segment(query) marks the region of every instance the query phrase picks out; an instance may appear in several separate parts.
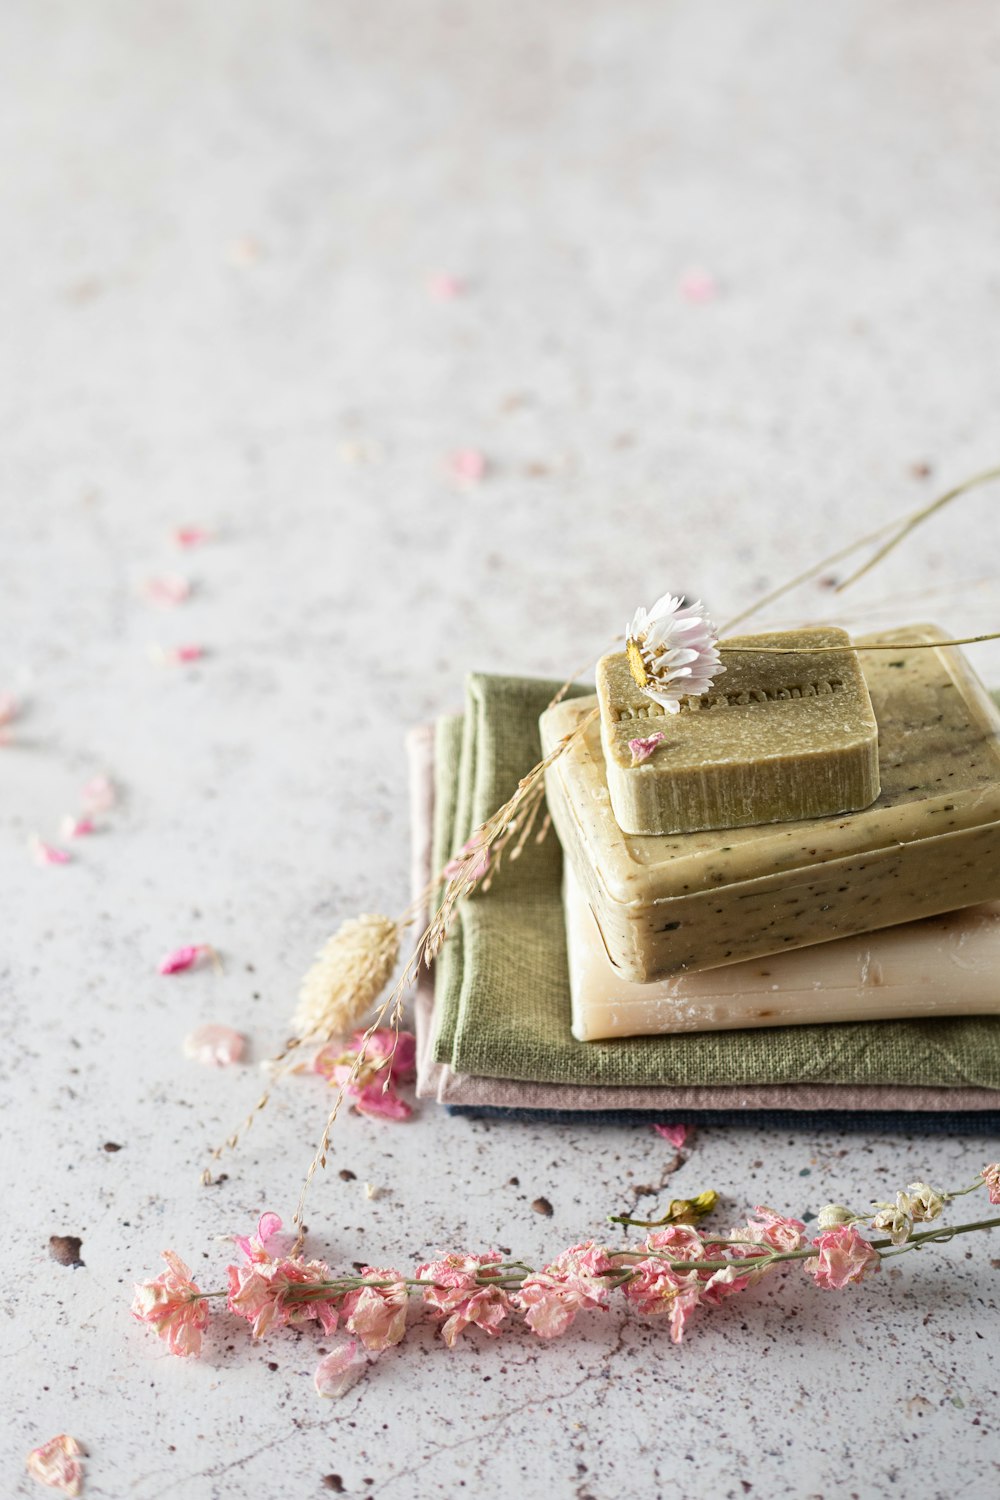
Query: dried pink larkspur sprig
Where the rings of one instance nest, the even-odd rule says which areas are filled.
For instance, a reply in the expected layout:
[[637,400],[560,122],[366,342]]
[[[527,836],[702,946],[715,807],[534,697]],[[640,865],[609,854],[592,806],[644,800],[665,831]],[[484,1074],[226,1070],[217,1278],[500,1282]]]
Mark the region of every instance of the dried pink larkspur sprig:
[[591,1240],[569,1248],[541,1270],[526,1277],[513,1300],[524,1313],[527,1326],[538,1336],[547,1339],[562,1336],[573,1323],[578,1312],[589,1309],[607,1310],[609,1289],[602,1275],[611,1269],[612,1263],[606,1249]]
[[811,1241],[820,1254],[803,1262],[804,1269],[821,1289],[840,1290],[851,1284],[860,1282],[868,1272],[878,1271],[881,1257],[853,1225],[842,1225],[827,1230]]
[[214,950],[208,944],[184,945],[164,955],[156,966],[160,975],[170,975],[187,970],[202,960],[214,957]]
[[631,753],[631,763],[634,768],[650,759],[659,745],[665,740],[666,736],[661,732],[657,732],[647,738],[637,737],[628,741],[628,747]]
[[[358,1112],[364,1115],[402,1121],[412,1115],[412,1107],[396,1093],[396,1085],[410,1080],[415,1072],[416,1044],[414,1034],[380,1028],[367,1037],[364,1031],[355,1032],[347,1049],[332,1044],[321,1049],[314,1059],[313,1068],[327,1078],[331,1085],[342,1087]],[[364,1055],[355,1077],[351,1076],[363,1051]]]
[[274,1327],[299,1326],[310,1320],[318,1320],[326,1333],[331,1333],[338,1327],[339,1313],[334,1294],[326,1291],[323,1284],[331,1280],[331,1271],[325,1263],[293,1257],[273,1259],[263,1254],[254,1256],[245,1264],[226,1267],[229,1287],[227,1302],[229,1310],[250,1322],[253,1337],[258,1340]]
[[738,1233],[745,1233],[750,1242],[767,1246],[781,1253],[796,1251],[805,1244],[806,1225],[803,1221],[783,1216],[766,1205],[756,1205],[754,1211],[756,1219],[749,1220],[744,1231],[733,1231],[733,1238]]
[[81,1496],[84,1476],[83,1466],[79,1459],[87,1456],[85,1448],[71,1435],[63,1433],[52,1438],[29,1453],[26,1460],[26,1467],[29,1475],[41,1484],[60,1491],[71,1498]]
[[424,1289],[423,1301],[435,1318],[444,1319],[441,1330],[444,1342],[450,1349],[467,1327],[475,1325],[491,1336],[496,1336],[511,1307],[510,1295],[500,1286],[483,1285],[476,1276],[491,1275],[490,1268],[498,1265],[502,1259],[499,1252],[487,1252],[479,1256],[460,1252],[451,1252],[442,1259],[426,1263],[416,1268],[417,1279],[432,1279],[438,1284]]
[[317,1393],[324,1398],[337,1399],[346,1394],[364,1374],[370,1362],[358,1340],[348,1340],[326,1355],[320,1362],[314,1374],[314,1382]]
[[1000,1163],[993,1163],[984,1166],[980,1174],[988,1190],[989,1202],[996,1204],[1000,1203]]
[[136,1286],[131,1311],[135,1318],[153,1328],[157,1335],[166,1342],[171,1353],[180,1356],[198,1355],[201,1349],[202,1335],[209,1321],[208,1305],[191,1276],[190,1270],[174,1251],[168,1250],[161,1253],[168,1269],[157,1277]]
[[344,1322],[348,1330],[359,1337],[368,1351],[381,1352],[401,1341],[405,1333],[408,1302],[407,1288],[399,1270],[365,1266],[360,1273],[363,1278],[390,1284],[384,1286],[368,1286],[348,1292],[342,1302]]
[[635,1310],[646,1316],[669,1316],[672,1342],[681,1343],[688,1321],[702,1299],[703,1287],[696,1270],[678,1272],[657,1259],[649,1258],[631,1265],[632,1276],[623,1288],[626,1299]]
[[655,1132],[678,1150],[683,1146],[687,1138],[689,1127],[683,1124],[654,1124],[652,1127]]
[[246,1052],[247,1040],[245,1035],[228,1026],[218,1023],[206,1023],[194,1029],[184,1038],[183,1049],[186,1057],[205,1066],[218,1067],[229,1066],[242,1060]]

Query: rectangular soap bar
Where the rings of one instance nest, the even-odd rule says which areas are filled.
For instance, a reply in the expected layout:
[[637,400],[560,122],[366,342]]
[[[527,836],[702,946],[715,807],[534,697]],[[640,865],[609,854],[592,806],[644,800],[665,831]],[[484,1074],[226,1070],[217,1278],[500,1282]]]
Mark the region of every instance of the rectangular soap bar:
[[[811,628],[728,638],[724,646],[813,647],[842,646],[844,650],[816,655],[726,651],[723,658],[727,669],[704,695],[681,700],[679,712],[671,714],[641,691],[633,678],[625,651],[608,654],[598,663],[596,681],[608,786],[616,822],[628,834],[670,834],[798,820],[866,808],[879,796],[878,729],[863,671],[847,632],[833,627]],[[631,746],[655,736],[659,741],[638,764]]]
[[[547,799],[553,821],[599,925],[609,956],[624,977],[638,981],[715,967],[822,942],[1000,898],[1000,713],[956,648],[864,652],[864,640],[858,646],[880,732],[880,796],[870,808],[852,814],[739,829],[656,837],[624,835],[613,817],[598,723],[594,723],[557,759],[547,774]],[[595,707],[595,698],[578,698],[548,710],[541,720],[543,750],[549,751]],[[869,641],[934,641],[944,634],[934,626],[914,626]]]
[[610,961],[589,904],[567,864],[564,887],[573,1036],[582,1041],[634,1036],[814,1023],[1000,1013],[1000,902],[992,902],[874,932],[706,971],[638,984],[623,978]]

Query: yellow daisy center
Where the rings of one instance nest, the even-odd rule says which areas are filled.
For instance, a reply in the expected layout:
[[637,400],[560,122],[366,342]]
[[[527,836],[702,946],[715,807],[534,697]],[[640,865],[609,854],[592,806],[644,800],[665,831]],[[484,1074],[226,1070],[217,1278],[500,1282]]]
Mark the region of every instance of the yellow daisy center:
[[630,637],[626,642],[626,653],[631,674],[638,687],[642,690],[646,689],[650,680],[646,671],[638,641]]

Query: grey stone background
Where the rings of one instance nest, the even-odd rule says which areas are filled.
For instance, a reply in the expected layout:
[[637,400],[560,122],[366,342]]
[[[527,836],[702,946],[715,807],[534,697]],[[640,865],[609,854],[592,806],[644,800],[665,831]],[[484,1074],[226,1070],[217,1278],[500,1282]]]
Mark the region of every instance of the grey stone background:
[[[257,1347],[221,1317],[200,1362],[174,1360],[126,1314],[131,1289],[170,1244],[210,1283],[227,1250],[213,1236],[247,1231],[265,1206],[289,1216],[325,1109],[318,1082],[290,1083],[211,1190],[197,1184],[207,1153],[256,1096],[256,1066],[209,1074],[182,1057],[181,1038],[200,1020],[227,1020],[251,1033],[255,1063],[284,1037],[298,977],[327,931],[358,909],[398,909],[406,896],[404,725],[454,706],[468,668],[560,675],[598,654],[635,606],[669,587],[702,594],[722,617],[819,555],[1000,458],[1000,154],[997,150],[1000,24],[986,0],[789,3],[395,0],[151,0],[2,6],[3,462],[0,684],[25,706],[1,759],[3,1241],[0,1460],[3,1493],[40,1493],[22,1471],[27,1449],[65,1429],[90,1447],[88,1495],[147,1499],[322,1495],[329,1474],[354,1496],[790,1497],[990,1495],[998,1487],[995,1243],[972,1239],[908,1260],[842,1297],[775,1280],[699,1323],[685,1348],[623,1315],[583,1319],[561,1344],[471,1339],[449,1355],[424,1326],[339,1405],[318,1402],[311,1385],[316,1338],[291,1336]],[[594,1233],[647,1182],[675,1195],[715,1185],[734,1221],[760,1200],[798,1214],[927,1178],[945,1187],[971,1178],[996,1141],[741,1129],[700,1131],[669,1178],[670,1149],[648,1130],[465,1122],[424,1108],[405,1128],[343,1118],[333,1164],[309,1200],[310,1246],[336,1263],[405,1261],[454,1244],[506,1245],[533,1261]],[[877,624],[929,616],[963,632],[997,626],[998,490],[939,519],[859,590],[851,618]],[[89,775],[106,769],[123,787],[122,803],[66,869],[34,867],[25,844],[34,829],[50,838]],[[159,978],[159,954],[185,941],[216,944],[226,969]],[[171,569],[194,578],[196,597],[172,614],[142,600],[143,579]],[[773,618],[827,618],[844,604],[812,585]],[[191,669],[155,666],[147,648],[190,639],[210,652]],[[178,558],[168,532],[186,521],[214,528],[214,545]],[[464,447],[488,456],[482,484],[456,484],[446,457]],[[695,267],[713,274],[719,294],[703,306],[684,299],[681,278]],[[49,1235],[81,1235],[83,1268],[49,1259]],[[435,302],[429,276],[463,277],[464,296]],[[998,683],[1000,654],[985,646],[975,664]]]

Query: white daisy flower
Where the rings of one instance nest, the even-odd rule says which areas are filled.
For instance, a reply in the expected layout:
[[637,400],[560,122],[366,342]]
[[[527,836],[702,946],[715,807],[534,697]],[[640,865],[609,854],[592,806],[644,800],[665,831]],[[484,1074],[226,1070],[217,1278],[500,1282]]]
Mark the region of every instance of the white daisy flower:
[[708,690],[714,678],[725,671],[717,649],[717,634],[701,603],[685,604],[681,598],[665,594],[647,611],[639,607],[626,631],[626,650],[632,676],[641,690],[671,714],[678,713],[682,697],[703,695]]

